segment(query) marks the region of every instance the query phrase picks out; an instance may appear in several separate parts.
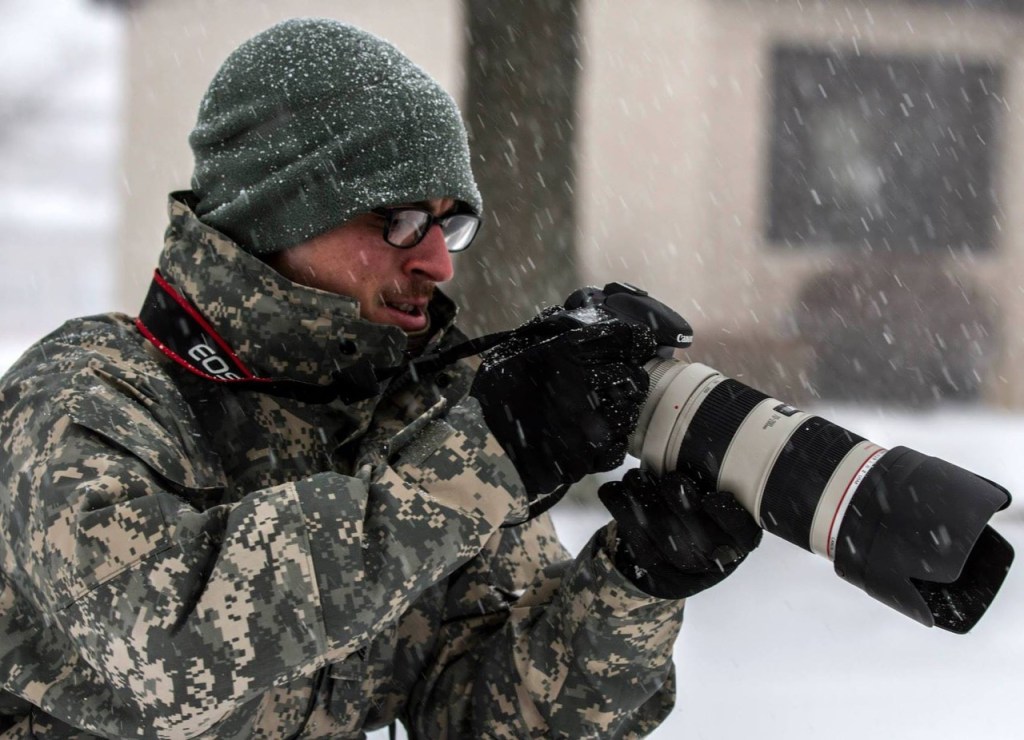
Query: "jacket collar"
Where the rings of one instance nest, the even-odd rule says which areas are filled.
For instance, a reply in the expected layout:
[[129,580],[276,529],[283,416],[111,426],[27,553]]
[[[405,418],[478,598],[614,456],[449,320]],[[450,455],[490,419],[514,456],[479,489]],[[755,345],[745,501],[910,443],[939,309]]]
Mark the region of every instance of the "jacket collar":
[[[192,209],[192,193],[185,191],[170,194],[169,223],[159,264],[164,278],[191,302],[256,376],[283,378],[318,384],[330,383],[333,374],[365,358],[375,366],[392,367],[403,362],[408,337],[399,328],[366,321],[359,317],[359,303],[351,298],[296,284],[248,253],[223,234],[201,222]],[[432,326],[436,328],[428,346],[434,346],[453,323],[456,311],[452,301],[438,291],[430,305]]]

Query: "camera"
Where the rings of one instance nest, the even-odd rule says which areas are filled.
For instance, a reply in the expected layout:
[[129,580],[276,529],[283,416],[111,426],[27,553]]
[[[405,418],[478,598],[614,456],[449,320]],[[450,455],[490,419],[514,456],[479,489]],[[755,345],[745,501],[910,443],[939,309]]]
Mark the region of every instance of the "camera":
[[651,382],[630,446],[630,453],[655,472],[683,471],[701,485],[732,493],[764,530],[831,561],[838,575],[886,605],[923,624],[963,635],[980,620],[1006,577],[1014,555],[1012,546],[987,523],[993,515],[1010,504],[1010,493],[996,483],[950,463],[905,447],[885,448],[819,416],[804,412],[704,365],[672,359],[673,350],[691,345],[694,332],[681,316],[640,289],[624,283],[610,283],[602,289],[584,288],[572,294],[565,305],[570,318],[583,323],[614,320],[643,324],[654,333],[659,349],[645,366]]

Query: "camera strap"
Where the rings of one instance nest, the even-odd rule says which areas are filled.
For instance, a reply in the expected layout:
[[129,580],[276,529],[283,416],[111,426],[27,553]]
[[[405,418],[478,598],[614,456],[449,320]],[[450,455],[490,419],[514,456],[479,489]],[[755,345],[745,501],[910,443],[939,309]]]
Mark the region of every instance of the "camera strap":
[[[483,352],[529,329],[507,330],[468,340],[448,348],[430,353],[400,365],[376,368],[365,358],[334,374],[331,384],[321,385],[285,378],[270,378],[258,376],[245,364],[206,319],[195,305],[179,292],[156,270],[139,315],[134,322],[141,334],[169,359],[198,377],[236,389],[254,391],[314,404],[328,403],[336,399],[349,404],[372,398],[381,392],[383,383],[408,370],[415,382],[419,375],[437,371],[457,361]],[[521,525],[545,512],[563,498],[570,486],[563,485],[531,502],[523,521],[506,524],[502,528]]]
[[330,384],[322,385],[285,378],[259,377],[245,364],[206,319],[195,305],[179,292],[156,270],[139,315],[135,320],[136,327],[161,353],[191,373],[206,380],[241,390],[254,391],[314,404],[328,403],[337,399],[349,404],[372,398],[381,392],[382,384],[405,371],[411,372],[414,381],[419,375],[434,372],[459,360],[490,349],[511,336],[513,331],[498,332],[464,342],[395,366],[375,367],[364,357],[348,367],[334,372]]

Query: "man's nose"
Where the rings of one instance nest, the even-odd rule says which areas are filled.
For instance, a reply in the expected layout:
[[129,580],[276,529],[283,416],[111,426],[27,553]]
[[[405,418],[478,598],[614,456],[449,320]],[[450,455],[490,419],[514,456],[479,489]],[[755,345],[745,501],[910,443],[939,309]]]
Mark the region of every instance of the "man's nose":
[[407,251],[408,257],[404,265],[405,271],[410,274],[416,273],[436,283],[446,282],[453,277],[454,271],[451,255],[448,251],[446,241],[440,225],[434,223],[419,244]]

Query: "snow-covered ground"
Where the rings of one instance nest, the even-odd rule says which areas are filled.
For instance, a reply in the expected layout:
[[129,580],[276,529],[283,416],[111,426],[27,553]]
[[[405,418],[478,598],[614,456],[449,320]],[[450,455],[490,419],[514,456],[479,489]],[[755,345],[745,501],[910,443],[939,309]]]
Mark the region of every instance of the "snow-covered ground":
[[[1024,696],[1024,566],[1014,566],[991,608],[971,633],[962,636],[924,627],[882,605],[834,575],[828,562],[773,536],[765,536],[762,545],[728,581],[689,600],[683,632],[674,648],[679,680],[677,708],[652,738],[723,740],[754,737],[775,740],[791,738],[942,740],[949,738],[1015,739],[1024,735],[1016,701]],[[945,408],[923,415],[851,408],[817,409],[822,415],[887,447],[902,444],[965,466],[1020,493],[1024,507],[1024,416],[974,409]],[[565,543],[577,550],[607,518],[598,510],[556,507],[554,515]],[[1024,547],[1024,516],[1013,507],[993,518],[996,528],[1021,552]]]
[[[653,737],[665,739],[800,738],[934,740],[969,738],[998,740],[1024,737],[1015,701],[1024,697],[1024,629],[1014,628],[1024,611],[1024,566],[1015,566],[992,608],[972,633],[962,637],[927,629],[877,603],[836,577],[826,561],[770,536],[745,565],[725,583],[692,599],[675,653],[679,676],[678,708]],[[0,0],[0,120],[7,138],[0,137],[0,364],[4,369],[33,338],[55,327],[61,317],[106,309],[111,301],[109,246],[116,214],[115,142],[117,23],[83,0]],[[961,464],[1020,492],[1024,501],[1024,416],[974,408],[944,408],[928,414],[909,414],[877,409],[835,408],[821,414],[885,446],[904,444]],[[553,511],[564,541],[576,552],[607,518],[602,510],[563,503]],[[1024,517],[1014,507],[996,517],[997,528],[1019,548],[1024,546]],[[36,116],[30,127],[14,130],[17,117]]]

